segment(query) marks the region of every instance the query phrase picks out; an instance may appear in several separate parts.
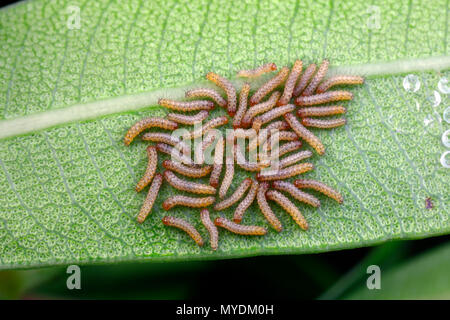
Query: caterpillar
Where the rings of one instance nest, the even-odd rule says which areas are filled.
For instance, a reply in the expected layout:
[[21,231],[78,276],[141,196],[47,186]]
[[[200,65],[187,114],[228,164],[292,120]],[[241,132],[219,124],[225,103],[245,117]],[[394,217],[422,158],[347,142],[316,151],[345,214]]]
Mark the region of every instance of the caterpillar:
[[250,178],[245,178],[241,183],[232,195],[228,198],[223,200],[215,205],[214,208],[216,211],[220,211],[225,209],[231,206],[241,199],[247,190],[251,185],[252,183],[252,179]]
[[236,90],[231,82],[227,79],[215,73],[211,72],[209,72],[206,76],[207,79],[223,89],[226,92],[227,96],[227,109],[228,113],[230,116],[234,116],[236,111],[237,98],[236,97]]
[[157,173],[154,177],[145,200],[143,204],[137,217],[137,221],[142,224],[145,220],[148,215],[151,211],[163,181],[163,177],[161,174]]
[[195,89],[192,89],[185,92],[185,97],[188,98],[198,98],[205,97],[210,98],[215,102],[221,107],[223,107],[223,108],[227,106],[227,101],[215,90],[211,88],[199,88]]
[[168,119],[175,122],[180,124],[191,125],[201,122],[207,118],[208,118],[209,114],[209,112],[205,110],[200,110],[197,114],[193,115],[186,115],[182,114],[172,113],[167,114],[167,119]]
[[223,165],[224,145],[224,141],[223,137],[220,137],[215,147],[214,160],[213,169],[210,176],[210,185],[216,188],[219,186],[219,180]]
[[168,198],[164,201],[162,205],[163,209],[167,211],[176,206],[183,206],[195,208],[199,208],[206,207],[214,203],[215,199],[213,196],[212,196],[197,198],[186,196],[180,195],[176,195]]
[[319,207],[320,205],[320,201],[315,197],[298,189],[295,185],[289,182],[285,181],[278,180],[272,182],[272,188],[289,193],[291,196],[299,201],[306,203],[314,207]]
[[239,203],[234,212],[233,219],[234,223],[239,223],[241,222],[246,210],[248,209],[253,202],[256,196],[259,187],[259,183],[257,181],[253,181],[249,191],[244,199]]
[[329,62],[329,61],[325,59],[322,62],[318,69],[317,73],[315,75],[312,79],[308,86],[306,88],[301,94],[303,96],[309,96],[313,94],[319,84],[323,79],[328,70]]
[[314,166],[312,163],[302,163],[277,170],[269,170],[257,173],[256,179],[259,181],[265,181],[280,180],[292,177],[309,171],[313,170]]
[[341,194],[337,191],[323,183],[315,180],[307,179],[298,179],[294,181],[294,185],[298,188],[309,188],[318,191],[331,198],[335,200],[339,203],[343,203],[343,198]]
[[257,192],[257,199],[258,205],[262,213],[266,219],[276,231],[281,232],[283,228],[281,223],[274,213],[273,212],[268,203],[265,196],[267,191],[269,187],[269,183],[265,182],[264,182],[262,183],[261,183]]
[[275,63],[268,63],[251,70],[242,70],[237,73],[238,77],[255,78],[260,76],[265,73],[271,72],[277,70],[277,67]]
[[346,112],[346,108],[342,106],[325,106],[323,107],[313,107],[299,108],[297,111],[297,115],[301,118],[312,116],[328,116],[340,114],[344,114]]
[[140,179],[135,188],[136,191],[139,192],[145,188],[152,180],[155,174],[158,160],[156,149],[154,146],[148,146],[146,150],[147,151],[148,159],[148,163],[147,168],[143,177]]
[[172,171],[166,170],[164,173],[164,177],[167,182],[173,187],[180,190],[192,193],[201,194],[215,194],[217,189],[211,186],[184,180],[177,177]]
[[228,118],[225,116],[221,116],[210,120],[201,127],[195,130],[184,135],[183,136],[185,139],[188,138],[194,139],[200,137],[205,133],[214,128],[224,125],[228,123]]
[[186,221],[182,219],[170,216],[165,216],[162,220],[163,224],[167,226],[170,226],[178,228],[184,231],[201,247],[204,243],[200,233],[195,229],[196,228]]
[[182,102],[169,99],[164,99],[162,98],[158,100],[158,104],[169,109],[175,110],[178,111],[185,111],[183,112],[202,110],[210,110],[214,109],[214,104],[212,101],[204,100],[197,100],[185,102]]
[[202,209],[200,212],[200,217],[203,224],[208,231],[210,236],[210,243],[211,247],[213,250],[217,250],[218,246],[218,230],[215,224],[211,221],[210,216],[208,209]]
[[181,152],[185,153],[189,153],[190,151],[190,147],[180,139],[171,135],[171,134],[156,132],[148,132],[150,133],[146,133],[140,138],[145,141],[160,142],[168,144],[173,146],[180,150]]
[[188,177],[194,178],[198,178],[203,177],[207,175],[212,172],[213,166],[209,165],[201,167],[189,167],[182,164],[181,163],[170,160],[163,160],[162,165],[165,169],[173,171]]
[[157,143],[155,146],[156,150],[161,151],[159,152],[165,153],[171,156],[176,161],[190,166],[194,166],[195,164],[190,157],[183,154],[169,145],[168,145],[164,143]]
[[334,76],[329,78],[323,82],[319,85],[316,91],[317,93],[321,93],[325,92],[331,88],[332,87],[338,85],[348,85],[363,84],[364,82],[364,78],[360,76],[344,75],[337,75],[339,76]]
[[178,128],[178,124],[170,120],[154,117],[149,117],[151,118],[146,118],[135,123],[127,132],[124,138],[124,143],[128,146],[134,139],[138,135],[145,130],[154,127],[158,127],[164,129],[170,130],[174,130]]
[[288,77],[286,81],[284,90],[282,95],[280,99],[278,100],[277,105],[280,106],[288,104],[292,96],[294,88],[298,78],[300,75],[302,71],[303,63],[301,60],[296,60]]
[[300,151],[291,155],[288,156],[280,160],[279,161],[279,166],[280,168],[284,168],[303,160],[312,156],[312,152],[308,150],[303,150],[305,151]]
[[276,75],[260,87],[253,95],[250,99],[250,105],[252,106],[259,103],[268,93],[272,91],[283,83],[286,79],[289,73],[289,68],[287,67],[283,67],[278,73],[277,75]]
[[266,195],[267,199],[274,201],[280,205],[285,211],[289,213],[294,220],[303,230],[307,230],[308,228],[308,224],[306,220],[297,207],[285,196],[279,192],[275,190],[270,190],[266,192]]
[[225,174],[220,187],[219,192],[219,198],[224,198],[233,180],[234,174],[235,173],[234,166],[234,135],[232,135],[227,137],[226,142],[227,140],[227,145],[230,146],[228,151],[225,157]]
[[303,139],[313,148],[314,148],[319,155],[323,155],[325,152],[325,148],[320,139],[302,125],[292,113],[286,113],[284,116],[286,120],[293,130],[299,137]]
[[242,122],[241,120],[241,125],[245,128],[249,127],[254,117],[259,114],[270,110],[275,106],[277,101],[280,96],[280,92],[279,91],[275,91],[266,102],[262,102],[249,108],[243,117]]
[[311,79],[317,68],[316,64],[310,64],[305,71],[298,82],[298,83],[294,89],[293,94],[294,98],[295,97],[299,96],[306,87]]
[[239,97],[239,105],[236,114],[234,115],[233,124],[233,128],[238,128],[241,124],[242,119],[247,109],[247,102],[250,89],[250,85],[249,83],[245,83],[242,88]]
[[267,233],[267,229],[263,227],[257,226],[241,225],[233,222],[227,219],[222,217],[219,217],[214,220],[214,224],[223,228],[224,228],[233,233],[243,235],[264,235]]
[[299,106],[308,106],[322,104],[335,101],[342,101],[349,100],[353,99],[353,94],[350,92],[340,90],[342,91],[328,91],[323,93],[307,96],[300,96],[295,99],[295,104]]
[[[257,131],[261,128],[262,125],[271,121],[279,117],[284,115],[286,113],[291,112],[295,110],[295,106],[291,104],[286,104],[286,105],[279,107],[273,109],[261,115],[256,117],[253,121],[252,128]],[[268,127],[265,129],[268,129],[269,125]],[[275,126],[274,124],[272,127]]]
[[325,129],[338,127],[346,124],[346,118],[330,119],[325,120],[321,119],[307,118],[302,118],[301,122],[304,126],[308,127],[312,127]]

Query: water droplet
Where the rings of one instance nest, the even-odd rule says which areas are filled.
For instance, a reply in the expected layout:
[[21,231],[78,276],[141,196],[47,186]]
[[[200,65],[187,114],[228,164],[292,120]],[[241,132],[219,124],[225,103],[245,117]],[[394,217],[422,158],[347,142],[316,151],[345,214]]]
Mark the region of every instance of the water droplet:
[[450,151],[445,151],[441,156],[440,161],[443,167],[446,168],[450,168]]
[[431,94],[428,98],[427,96],[427,100],[431,103],[432,107],[436,108],[441,102],[441,97],[438,91],[434,90],[432,96]]
[[443,113],[443,119],[448,123],[450,123],[450,106],[446,108]]
[[434,118],[431,114],[427,114],[429,115],[426,115],[424,119],[424,123],[425,127],[429,126],[434,120]]
[[449,129],[445,131],[442,136],[442,142],[445,147],[450,148],[450,129]]
[[410,74],[406,76],[405,76],[403,80],[403,86],[406,91],[413,92],[417,92],[420,88],[420,81],[417,75]]
[[446,85],[448,84],[448,79],[446,77],[442,77],[439,81],[438,84],[438,88],[441,93],[445,94],[449,94],[450,92],[450,86]]

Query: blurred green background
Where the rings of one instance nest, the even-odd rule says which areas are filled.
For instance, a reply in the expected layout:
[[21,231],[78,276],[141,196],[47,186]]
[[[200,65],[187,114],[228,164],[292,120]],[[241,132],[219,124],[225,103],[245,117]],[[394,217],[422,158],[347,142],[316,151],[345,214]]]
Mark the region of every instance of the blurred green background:
[[[212,299],[332,299],[450,299],[450,235],[422,240],[389,242],[378,246],[320,254],[273,256],[226,260],[190,262],[121,264],[81,266],[81,290],[69,290],[66,285],[67,277],[66,266],[28,270],[10,271],[0,271],[0,298],[5,299]],[[366,272],[368,265],[378,265],[381,270],[381,290],[368,290],[366,284],[367,278],[371,275]]]

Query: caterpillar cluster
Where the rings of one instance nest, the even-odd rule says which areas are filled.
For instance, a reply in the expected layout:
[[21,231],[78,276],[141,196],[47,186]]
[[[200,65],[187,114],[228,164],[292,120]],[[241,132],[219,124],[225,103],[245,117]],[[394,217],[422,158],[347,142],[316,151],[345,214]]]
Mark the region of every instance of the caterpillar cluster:
[[[308,223],[298,208],[287,196],[310,206],[319,207],[321,202],[314,195],[307,193],[301,189],[312,189],[342,203],[344,199],[339,192],[319,181],[308,179],[297,179],[291,182],[285,180],[315,169],[313,163],[301,162],[314,154],[308,150],[300,150],[304,142],[309,145],[320,155],[325,155],[325,145],[306,127],[333,128],[346,124],[346,118],[323,119],[318,117],[332,116],[344,114],[347,110],[341,105],[315,106],[330,102],[350,100],[353,96],[352,92],[328,89],[338,85],[361,84],[365,81],[361,76],[337,75],[324,80],[330,62],[324,60],[319,67],[312,63],[302,74],[303,62],[297,59],[291,69],[284,67],[250,96],[250,84],[245,82],[239,95],[231,82],[218,74],[210,72],[205,76],[225,93],[226,99],[217,89],[207,88],[194,89],[186,92],[186,98],[197,100],[179,101],[160,99],[158,104],[174,111],[191,112],[195,110],[195,114],[170,113],[164,118],[151,117],[138,121],[125,133],[124,144],[128,145],[144,131],[154,127],[173,131],[181,125],[196,125],[209,117],[209,113],[216,105],[227,110],[228,116],[222,116],[211,119],[201,126],[186,132],[179,138],[163,132],[142,134],[142,140],[157,143],[147,147],[148,163],[144,176],[137,182],[136,191],[141,191],[149,185],[148,194],[137,217],[138,223],[143,223],[152,209],[162,184],[167,182],[172,188],[198,196],[175,195],[168,197],[161,206],[167,211],[176,206],[199,208],[200,220],[209,234],[210,243],[213,250],[218,249],[219,227],[239,235],[263,235],[268,232],[266,227],[241,224],[246,211],[255,200],[261,212],[273,229],[280,232],[284,229],[269,203],[274,202],[284,209],[303,230],[308,230]],[[178,228],[186,232],[201,247],[204,243],[203,238],[193,225],[180,217],[166,216],[161,221],[166,225]],[[278,69],[274,63],[269,63],[253,70],[238,71],[237,77],[255,78]],[[245,178],[233,192],[229,191],[235,175],[235,162],[244,170],[255,173],[254,178]],[[221,216],[211,221],[209,206],[216,212],[237,205],[231,220]],[[259,148],[255,161],[248,161],[236,140],[249,139],[247,148],[250,152]],[[203,137],[203,142],[195,150],[194,160],[185,153],[188,146],[185,142]],[[158,152],[169,154],[172,158],[162,162],[165,172],[157,173]],[[216,129],[230,123],[234,130],[224,138],[214,133]],[[213,146],[213,164],[205,164],[204,152]],[[209,183],[193,182],[179,176],[198,179],[209,176]],[[279,147],[272,142],[288,141]],[[277,158],[288,153],[292,153],[282,159]]]

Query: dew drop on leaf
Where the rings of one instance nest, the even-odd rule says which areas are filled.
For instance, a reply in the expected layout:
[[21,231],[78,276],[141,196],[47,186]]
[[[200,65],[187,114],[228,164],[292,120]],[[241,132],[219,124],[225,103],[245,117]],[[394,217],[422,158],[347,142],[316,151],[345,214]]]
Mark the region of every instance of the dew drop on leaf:
[[446,130],[442,135],[442,142],[445,147],[450,148],[450,129]]
[[432,94],[431,95],[427,97],[427,99],[431,104],[433,108],[435,108],[440,105],[441,101],[441,96],[438,91],[434,90]]
[[448,79],[446,77],[442,77],[439,81],[438,84],[438,88],[441,93],[445,94],[449,94],[450,92],[450,86],[448,86]]
[[443,113],[443,118],[445,122],[450,123],[450,106],[446,108]]
[[417,75],[410,74],[406,76],[405,76],[403,80],[403,86],[406,91],[413,92],[417,92],[420,88],[420,81]]
[[448,150],[444,152],[441,157],[440,160],[441,163],[444,168],[450,168],[450,150],[449,152]]

